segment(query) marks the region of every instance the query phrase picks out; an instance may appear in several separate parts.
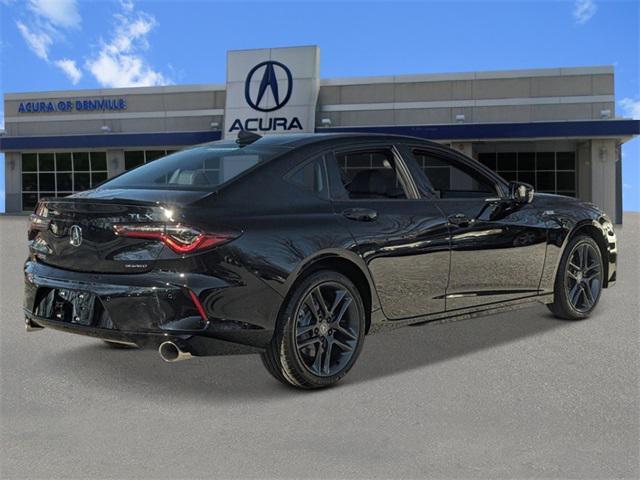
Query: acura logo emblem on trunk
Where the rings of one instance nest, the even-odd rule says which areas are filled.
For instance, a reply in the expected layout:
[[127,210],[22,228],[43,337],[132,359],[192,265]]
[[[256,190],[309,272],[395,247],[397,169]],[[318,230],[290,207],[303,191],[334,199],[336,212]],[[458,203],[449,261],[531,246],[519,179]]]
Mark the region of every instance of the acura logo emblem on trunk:
[[77,247],[81,245],[83,239],[82,236],[82,228],[77,225],[73,225],[70,229],[70,238],[69,242],[72,246]]

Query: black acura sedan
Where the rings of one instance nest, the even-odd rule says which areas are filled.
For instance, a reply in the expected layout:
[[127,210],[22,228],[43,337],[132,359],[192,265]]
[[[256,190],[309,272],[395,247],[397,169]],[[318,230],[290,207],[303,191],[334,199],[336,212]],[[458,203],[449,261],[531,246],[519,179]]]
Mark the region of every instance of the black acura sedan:
[[596,206],[573,198],[535,193],[527,183],[508,183],[476,161],[442,145],[410,137],[363,134],[280,135],[263,137],[243,132],[237,141],[213,142],[180,151],[117,176],[94,189],[68,197],[41,200],[31,218],[28,236],[30,253],[25,265],[24,311],[29,332],[49,328],[96,337],[112,344],[155,348],[166,362],[198,356],[258,352],[267,370],[279,381],[301,388],[326,387],[338,381],[354,366],[368,333],[406,325],[475,317],[544,302],[559,319],[585,319],[595,308],[603,290],[616,280],[616,239],[610,219]]

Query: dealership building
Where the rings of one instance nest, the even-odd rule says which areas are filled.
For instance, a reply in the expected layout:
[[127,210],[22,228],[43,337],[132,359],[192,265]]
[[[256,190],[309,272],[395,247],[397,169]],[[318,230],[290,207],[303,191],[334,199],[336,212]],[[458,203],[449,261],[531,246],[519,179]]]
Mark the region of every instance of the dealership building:
[[63,196],[92,187],[108,178],[186,146],[235,136],[243,129],[265,134],[312,132],[376,132],[409,135],[437,141],[459,149],[509,180],[527,181],[539,191],[573,196],[599,204],[619,224],[622,220],[621,144],[640,133],[640,121],[615,117],[614,67],[596,66],[479,72],[336,78],[321,78],[318,46],[228,51],[226,84],[213,84],[18,93],[4,94],[5,131],[0,138],[0,150],[5,153],[6,212],[31,211],[40,197]]

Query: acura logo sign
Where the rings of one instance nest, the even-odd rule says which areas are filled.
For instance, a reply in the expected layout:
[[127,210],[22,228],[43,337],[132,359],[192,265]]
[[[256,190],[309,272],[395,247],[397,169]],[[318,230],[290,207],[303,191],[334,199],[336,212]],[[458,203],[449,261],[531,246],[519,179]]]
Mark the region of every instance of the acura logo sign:
[[[281,63],[276,61],[265,61],[254,66],[249,72],[245,81],[245,98],[248,105],[255,110],[263,112],[269,112],[277,110],[283,107],[289,100],[291,96],[293,84],[292,74],[288,67]],[[251,88],[255,77],[260,78],[260,82],[257,92]],[[269,89],[274,102],[274,106],[268,106],[268,96],[265,95]]]
[[82,243],[83,239],[82,234],[82,228],[77,225],[73,225],[70,229],[70,238],[69,242],[72,246],[77,247],[79,247]]

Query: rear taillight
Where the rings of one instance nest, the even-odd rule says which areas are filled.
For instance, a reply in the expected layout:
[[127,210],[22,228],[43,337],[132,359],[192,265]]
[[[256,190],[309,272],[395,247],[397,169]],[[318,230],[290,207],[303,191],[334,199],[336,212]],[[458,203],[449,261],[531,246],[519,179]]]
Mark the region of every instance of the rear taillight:
[[33,214],[31,214],[29,219],[30,221],[29,225],[28,232],[30,236],[33,231],[46,231],[49,227],[51,220],[50,218],[47,218],[48,214],[48,210],[45,203],[39,202]]
[[213,247],[227,242],[237,237],[237,234],[228,232],[222,233],[214,233],[206,232],[191,226],[180,224],[116,224],[113,228],[116,235],[126,237],[145,239],[152,239],[161,241],[175,252],[180,254],[189,253]]

